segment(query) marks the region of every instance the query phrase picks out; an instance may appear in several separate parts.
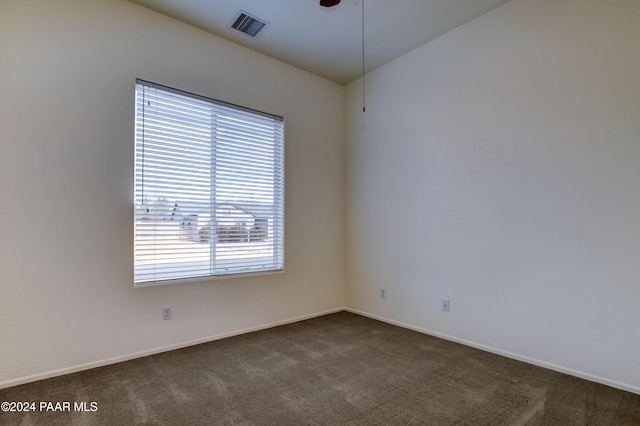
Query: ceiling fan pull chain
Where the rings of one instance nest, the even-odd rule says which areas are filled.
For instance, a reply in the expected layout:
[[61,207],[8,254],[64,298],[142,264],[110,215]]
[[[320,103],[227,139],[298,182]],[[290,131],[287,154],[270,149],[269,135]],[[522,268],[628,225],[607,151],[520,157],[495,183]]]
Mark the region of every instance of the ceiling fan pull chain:
[[365,13],[364,6],[365,0],[361,0],[362,10],[362,96],[363,112],[367,111],[366,110],[365,105],[365,48]]

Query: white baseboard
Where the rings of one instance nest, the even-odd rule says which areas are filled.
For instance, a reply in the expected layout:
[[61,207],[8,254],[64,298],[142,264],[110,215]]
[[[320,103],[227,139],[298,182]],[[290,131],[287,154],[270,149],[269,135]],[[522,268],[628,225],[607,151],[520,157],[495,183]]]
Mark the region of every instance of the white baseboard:
[[208,342],[256,331],[297,322],[338,312],[346,311],[419,332],[425,334],[444,339],[527,363],[563,373],[637,394],[640,394],[640,387],[604,378],[587,373],[495,348],[409,324],[366,312],[351,308],[336,308],[333,309],[293,318],[233,331],[175,344],[87,363],[0,382],[0,389],[6,388],[45,379],[117,363]]
[[640,394],[640,387],[608,379],[558,365],[488,346],[476,342],[470,341],[419,327],[355,309],[346,307],[346,311],[367,317],[429,335],[458,343],[509,358],[563,373],[580,378],[637,394]]
[[340,312],[346,310],[342,307],[333,309],[302,316],[279,321],[206,337],[138,352],[118,356],[97,361],[73,366],[0,382],[0,389],[6,388],[45,379],[77,372],[130,360],[186,347],[209,342],[247,333],[266,329],[297,322],[334,313]]

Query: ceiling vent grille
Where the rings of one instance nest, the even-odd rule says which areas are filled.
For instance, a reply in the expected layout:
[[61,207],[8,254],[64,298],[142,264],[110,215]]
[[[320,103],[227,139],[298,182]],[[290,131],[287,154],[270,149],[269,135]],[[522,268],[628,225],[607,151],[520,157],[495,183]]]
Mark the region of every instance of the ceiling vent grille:
[[264,21],[241,10],[236,14],[236,15],[232,21],[230,27],[239,31],[252,37],[256,37],[265,26],[268,25],[268,22]]

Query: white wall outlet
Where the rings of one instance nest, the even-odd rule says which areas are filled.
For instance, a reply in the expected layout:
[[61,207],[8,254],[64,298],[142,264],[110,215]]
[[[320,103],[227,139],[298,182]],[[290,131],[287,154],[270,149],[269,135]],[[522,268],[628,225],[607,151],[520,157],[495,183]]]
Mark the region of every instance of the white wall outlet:
[[172,318],[172,308],[171,306],[167,306],[162,308],[162,319],[165,320],[171,320]]
[[442,302],[442,311],[447,312],[451,311],[450,310],[450,300],[446,299],[443,299]]
[[385,288],[381,288],[380,291],[380,298],[386,299],[387,297],[387,289]]

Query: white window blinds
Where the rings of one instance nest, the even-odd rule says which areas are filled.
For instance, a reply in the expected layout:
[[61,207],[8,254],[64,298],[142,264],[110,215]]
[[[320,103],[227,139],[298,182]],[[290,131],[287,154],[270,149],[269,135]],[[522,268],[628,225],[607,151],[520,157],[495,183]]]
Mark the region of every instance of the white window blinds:
[[143,81],[136,81],[135,183],[135,217],[134,278],[135,284],[149,284],[163,281],[244,273],[282,270],[284,262],[283,155],[283,136],[284,126],[282,118],[239,107]]

